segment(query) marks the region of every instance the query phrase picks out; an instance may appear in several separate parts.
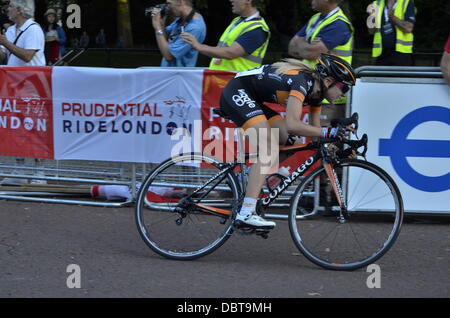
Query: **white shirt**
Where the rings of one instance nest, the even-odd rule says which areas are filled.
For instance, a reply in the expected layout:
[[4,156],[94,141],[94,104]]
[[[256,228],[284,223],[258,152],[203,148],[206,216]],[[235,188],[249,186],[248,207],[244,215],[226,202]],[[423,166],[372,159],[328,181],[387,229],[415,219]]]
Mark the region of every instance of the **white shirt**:
[[40,25],[36,23],[35,25],[29,26],[34,23],[35,23],[32,19],[28,19],[18,30],[16,24],[8,28],[6,32],[6,38],[13,44],[20,32],[25,31],[20,37],[16,44],[16,46],[24,49],[35,50],[37,51],[32,60],[27,63],[16,56],[12,54],[3,46],[1,47],[4,52],[8,54],[8,61],[7,66],[45,66],[46,62],[44,53],[45,45],[45,38],[44,33]]

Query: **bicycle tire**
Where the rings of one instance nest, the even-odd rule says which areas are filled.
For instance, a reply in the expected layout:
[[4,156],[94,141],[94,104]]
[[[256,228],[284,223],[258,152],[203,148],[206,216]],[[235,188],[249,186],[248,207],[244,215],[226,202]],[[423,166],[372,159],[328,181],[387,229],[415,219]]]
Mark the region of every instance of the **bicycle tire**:
[[[366,266],[380,259],[392,246],[400,233],[404,211],[401,194],[393,179],[381,168],[371,163],[355,159],[346,159],[334,166],[334,170],[340,172],[346,179],[342,184],[343,196],[348,207],[348,218],[345,223],[339,223],[337,216],[338,212],[328,211],[313,211],[309,214],[305,214],[304,209],[300,209],[303,190],[320,177],[321,183],[319,190],[319,202],[323,203],[328,199],[322,194],[326,193],[329,181],[323,166],[316,168],[297,188],[292,198],[289,216],[289,225],[291,236],[296,246],[307,259],[323,268],[335,270],[355,270]],[[363,248],[362,243],[370,245],[375,250],[366,252],[366,248]],[[360,191],[363,184],[370,189],[364,193]],[[350,258],[353,253],[358,259],[349,261],[343,258]],[[384,221],[376,226],[375,221]],[[381,239],[375,239],[376,235],[380,235]],[[347,233],[350,239],[343,237]],[[323,238],[319,239],[320,234],[323,233]],[[359,233],[362,238],[356,238]],[[378,206],[382,205],[382,209]],[[387,226],[385,222],[389,222]]]
[[[178,208],[180,201],[188,196],[189,189],[194,189],[220,171],[220,163],[215,158],[195,153],[189,153],[170,158],[163,162],[149,173],[139,190],[135,210],[136,224],[141,237],[152,250],[160,255],[170,259],[181,260],[193,260],[209,254],[218,248],[229,238],[233,231],[234,213],[229,216],[221,216]],[[215,201],[219,201],[232,211],[239,198],[239,187],[236,177],[233,172],[227,172],[219,188],[215,187],[206,197],[197,202],[205,205]],[[182,192],[180,198],[171,198],[168,194],[163,195],[153,192],[160,189]],[[227,196],[226,198],[212,199],[213,193],[217,188],[219,193]],[[177,223],[186,211],[186,216],[181,220],[181,224]],[[172,188],[169,184],[176,185],[177,188]],[[190,229],[191,225],[197,228]]]

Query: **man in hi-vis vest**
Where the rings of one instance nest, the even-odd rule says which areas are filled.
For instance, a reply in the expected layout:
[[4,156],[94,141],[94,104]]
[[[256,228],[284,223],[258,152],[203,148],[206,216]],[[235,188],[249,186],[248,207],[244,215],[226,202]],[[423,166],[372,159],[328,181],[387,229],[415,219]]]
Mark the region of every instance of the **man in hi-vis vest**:
[[376,9],[374,14],[376,15],[374,25],[368,22],[369,33],[374,34],[372,57],[376,58],[376,64],[384,66],[409,66],[413,64],[412,58],[413,46],[413,33],[416,11],[413,0],[377,0],[373,2]]
[[209,69],[215,70],[242,71],[261,66],[268,47],[270,32],[268,25],[262,17],[257,9],[260,0],[230,0],[232,7],[232,12],[238,15],[227,28],[221,37],[217,46],[210,46],[200,43],[188,33],[183,33],[182,36],[184,40],[201,53],[212,58]]
[[[318,59],[322,53],[328,53],[333,54],[343,59],[351,65],[352,59],[354,36],[354,29],[350,20],[339,6],[342,0],[312,0],[311,5],[312,9],[319,12],[311,17],[307,24],[292,38],[289,44],[288,51],[289,55],[302,60],[313,67],[318,63]],[[325,100],[323,104],[322,115],[323,125],[328,125],[331,119],[345,116],[345,97],[335,102],[335,105],[330,104]]]

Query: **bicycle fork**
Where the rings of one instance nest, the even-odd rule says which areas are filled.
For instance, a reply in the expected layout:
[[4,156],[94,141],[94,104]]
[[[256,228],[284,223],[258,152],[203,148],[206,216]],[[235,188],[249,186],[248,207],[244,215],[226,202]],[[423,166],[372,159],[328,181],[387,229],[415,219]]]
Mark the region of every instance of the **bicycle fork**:
[[345,223],[346,219],[348,216],[347,211],[347,207],[345,203],[345,199],[343,193],[339,180],[334,169],[333,168],[332,164],[328,163],[324,163],[323,165],[326,173],[330,181],[333,191],[335,195],[340,208],[340,212],[339,214],[338,221],[341,223]]

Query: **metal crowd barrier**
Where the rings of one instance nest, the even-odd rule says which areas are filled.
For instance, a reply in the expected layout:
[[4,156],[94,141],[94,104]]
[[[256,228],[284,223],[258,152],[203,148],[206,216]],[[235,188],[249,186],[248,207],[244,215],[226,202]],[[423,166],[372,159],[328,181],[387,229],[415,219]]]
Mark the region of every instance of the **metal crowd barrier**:
[[[80,205],[115,207],[127,206],[133,203],[136,195],[136,185],[153,165],[147,165],[131,163],[125,163],[78,161],[60,161],[45,159],[40,161],[37,167],[33,158],[26,158],[24,164],[17,165],[15,157],[0,156],[0,183],[6,178],[22,180],[45,180],[47,184],[31,184],[27,182],[22,185],[0,185],[0,199],[16,200],[34,202],[57,203]],[[92,198],[89,190],[92,185],[125,185],[130,187],[133,199],[122,202],[109,201]]]
[[[363,81],[367,80],[367,81],[384,83],[393,81],[396,83],[406,83],[423,82],[424,77],[430,82],[440,82],[443,77],[440,67],[431,67],[409,66],[363,66],[355,69],[356,76]],[[353,86],[348,93],[345,111],[346,116],[351,116]]]
[[[136,182],[141,181],[154,166],[150,164],[122,163],[78,161],[58,161],[44,159],[42,167],[36,167],[32,158],[27,158],[28,165],[16,166],[15,157],[0,156],[0,178],[12,178],[45,180],[51,185],[63,185],[70,187],[82,184],[87,186],[94,185],[128,185],[131,189],[133,199],[123,202],[111,202],[95,200],[91,198],[82,199],[76,198],[74,194],[64,193],[59,193],[55,191],[20,191],[20,186],[15,189],[11,187],[6,190],[0,186],[0,199],[69,204],[114,207],[128,206],[133,203],[136,196]],[[357,76],[363,79],[368,78],[373,81],[381,77],[380,81],[386,81],[393,76],[398,83],[399,77],[410,83],[419,73],[421,78],[438,79],[443,78],[439,67],[391,67],[365,66],[356,69]],[[288,208],[290,201],[290,197],[295,189],[291,188],[273,204],[273,208]],[[318,186],[307,194],[314,198],[314,211],[323,210],[319,203],[320,199]],[[346,114],[350,115],[352,99],[352,90],[350,90],[346,107]],[[287,214],[270,214],[265,216],[276,218],[287,218]],[[35,175],[37,170],[43,172],[45,176]],[[163,184],[160,186],[175,187],[175,184]],[[12,172],[18,171],[19,175]]]

